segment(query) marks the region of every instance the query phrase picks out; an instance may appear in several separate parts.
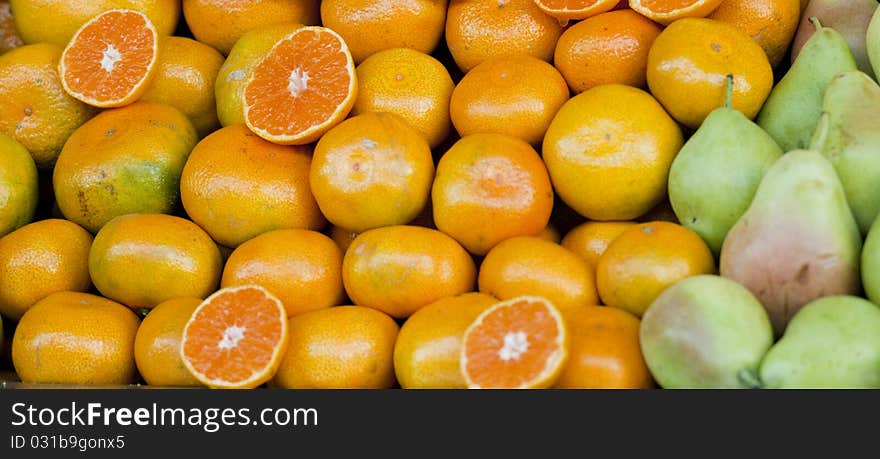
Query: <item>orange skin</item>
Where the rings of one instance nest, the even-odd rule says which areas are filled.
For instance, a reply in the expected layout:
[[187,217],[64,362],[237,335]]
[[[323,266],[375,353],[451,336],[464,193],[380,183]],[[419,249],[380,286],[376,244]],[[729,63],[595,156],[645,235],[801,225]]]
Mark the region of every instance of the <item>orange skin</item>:
[[311,192],[308,175],[311,163],[310,148],[303,146],[281,146],[263,140],[241,124],[220,129],[198,143],[188,158],[180,179],[181,199],[189,217],[222,245],[234,248],[260,234],[276,229],[299,228],[318,230],[326,223]]
[[336,226],[332,226],[330,232],[330,236],[344,254],[350,246],[359,233]]
[[443,29],[446,16],[447,0],[411,0],[403,3],[398,0],[322,0],[321,5],[321,18],[324,25],[338,32],[349,45],[355,62],[360,63],[373,54],[386,49],[397,48],[410,48],[426,54],[431,54],[437,46],[443,35]]
[[0,1],[0,55],[8,51],[23,45],[23,41],[18,33],[16,29],[9,2],[8,0]]
[[265,233],[240,245],[227,260],[221,280],[221,288],[244,285],[261,285],[281,300],[289,317],[299,314],[340,304],[344,295],[341,273],[342,267],[342,252],[330,238],[318,232],[300,229],[285,229]]
[[312,312],[291,318],[289,324],[289,347],[271,384],[277,387],[295,389],[325,389],[334,388],[357,389],[387,389],[394,385],[393,350],[399,329],[394,320],[381,312],[360,306],[340,306]]
[[630,10],[621,10],[601,14],[577,23],[564,32],[557,43],[554,56],[554,64],[562,74],[573,92],[577,94],[599,85],[617,83],[642,88],[646,87],[648,51],[661,30],[657,24]]
[[134,342],[139,323],[138,317],[129,309],[113,301],[86,293],[72,292],[59,292],[46,297],[29,309],[19,322],[13,337],[12,350],[13,361],[17,375],[24,383],[45,383],[101,385],[133,384],[137,375],[134,357]]
[[600,258],[596,269],[598,290],[604,304],[626,310],[640,317],[655,299],[668,287],[683,279],[702,274],[713,274],[716,270],[712,253],[701,238],[694,232],[682,226],[667,222],[651,222],[637,225],[627,230],[615,239]]
[[563,313],[598,303],[598,296],[595,285],[593,269],[578,256],[557,244],[534,237],[516,237],[504,241],[493,248],[485,257],[480,267],[478,280],[479,290],[503,301],[522,295],[540,296],[548,300]]
[[561,245],[565,248],[584,258],[594,270],[598,263],[600,257],[611,243],[617,237],[625,231],[635,225],[635,222],[586,222],[569,231],[561,241]]
[[561,237],[559,231],[552,224],[548,224],[542,232],[537,235],[538,238],[551,242],[559,244]]
[[414,219],[422,210],[428,201],[431,184],[434,174],[434,164],[429,145],[423,136],[402,118],[391,113],[366,113],[348,119],[332,129],[316,145],[310,171],[309,182],[319,207],[328,220],[334,224],[358,232],[377,227],[406,224]]
[[617,308],[597,306],[589,306],[563,314],[569,333],[569,358],[554,386],[560,389],[648,389],[654,386],[652,377],[642,355],[639,338],[640,320],[630,313]]
[[180,355],[180,343],[185,325],[202,300],[195,298],[175,298],[161,303],[151,310],[143,320],[138,329],[134,345],[134,357],[140,374],[149,385],[160,386],[200,386],[201,384],[186,368]]
[[37,168],[31,155],[23,145],[5,134],[0,133],[0,196],[3,196],[3,201],[0,205],[0,237],[5,235],[31,222],[35,215],[40,196],[39,176]]
[[528,56],[516,56],[505,58],[489,59],[476,66],[464,76],[453,91],[450,102],[451,119],[459,135],[465,136],[475,133],[497,133],[519,138],[533,145],[539,144],[557,111],[569,99],[569,92],[564,78],[553,66],[539,59]]
[[158,214],[134,214],[118,217],[107,224],[96,236],[89,255],[89,271],[95,286],[105,296],[134,308],[151,308],[164,301],[178,297],[206,297],[215,290],[219,282],[222,265],[220,252],[217,246],[203,230],[193,223],[178,217]]
[[499,300],[487,294],[471,292],[438,300],[422,308],[406,320],[400,330],[394,349],[394,367],[397,379],[403,389],[463,389],[467,387],[460,369],[461,340],[467,328],[479,315]]
[[467,292],[473,289],[476,276],[476,267],[470,255],[450,237],[436,230],[414,226],[390,226],[362,232],[353,242],[346,253],[343,262],[343,280],[346,292],[355,304],[375,308],[397,318],[406,318],[425,305],[442,298]]
[[551,61],[556,42],[562,32],[562,27],[558,21],[541,10],[533,0],[451,0],[448,9],[445,35],[448,47],[458,67],[465,73],[480,63],[492,57],[503,57],[524,54],[546,61]]
[[453,237],[473,254],[484,255],[498,243],[511,237],[538,234],[547,226],[552,209],[554,196],[547,171],[538,153],[524,141],[499,134],[474,134],[457,141],[440,159],[432,190],[433,214],[438,229]]
[[777,67],[785,56],[794,37],[800,20],[800,0],[725,0],[707,17],[713,19],[728,23],[743,31],[753,38],[764,50],[772,67]]

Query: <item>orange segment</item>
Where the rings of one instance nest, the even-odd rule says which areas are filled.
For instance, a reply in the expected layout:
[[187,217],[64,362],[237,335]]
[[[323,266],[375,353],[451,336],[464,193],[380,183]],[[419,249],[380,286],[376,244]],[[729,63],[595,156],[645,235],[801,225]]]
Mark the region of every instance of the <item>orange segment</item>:
[[255,68],[244,90],[246,124],[252,131],[269,141],[282,144],[305,144],[317,140],[321,135],[344,119],[353,107],[357,93],[357,83],[354,64],[347,46],[341,37],[330,29],[321,27],[303,27],[293,32],[278,42]]
[[131,10],[109,10],[87,22],[79,29],[62,54],[59,71],[64,89],[73,97],[90,105],[101,107],[120,107],[134,102],[146,91],[148,82],[155,70],[158,51],[158,34],[152,22],[142,13]]
[[667,25],[676,20],[688,17],[702,18],[707,16],[715,10],[722,2],[722,0],[629,0],[630,8],[660,24]]
[[563,21],[585,19],[613,9],[619,2],[619,0],[534,0],[539,8],[549,15]]
[[520,296],[497,304],[483,312],[468,328],[464,335],[461,359],[461,369],[469,388],[520,389],[549,387],[554,383],[567,359],[567,333],[561,314],[550,302],[543,298],[531,296]]
[[185,365],[195,378],[212,388],[255,388],[269,380],[274,376],[286,351],[288,343],[288,324],[285,310],[280,300],[261,287],[252,285],[222,289],[207,298],[195,311],[185,326],[181,343],[181,355]]

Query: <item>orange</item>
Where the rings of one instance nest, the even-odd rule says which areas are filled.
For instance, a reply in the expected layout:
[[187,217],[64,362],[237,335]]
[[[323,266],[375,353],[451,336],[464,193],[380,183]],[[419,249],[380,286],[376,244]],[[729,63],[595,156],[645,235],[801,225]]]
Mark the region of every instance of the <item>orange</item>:
[[617,84],[597,86],[574,97],[560,109],[547,132],[543,144],[543,157],[558,196],[581,215],[593,220],[631,220],[650,210],[666,196],[667,180],[669,169],[683,142],[682,130],[650,94],[636,88]]
[[724,0],[629,0],[629,5],[631,9],[648,18],[663,25],[667,25],[677,20],[684,18],[702,18],[708,15],[721,4]]
[[585,259],[591,268],[595,269],[598,263],[600,257],[611,243],[622,233],[636,224],[635,222],[586,222],[570,230],[561,241],[561,245],[565,248]]
[[180,14],[180,0],[174,0],[57,0],[10,0],[12,10],[18,30],[26,43],[48,42],[62,47],[66,45],[81,26],[94,17],[110,9],[133,9],[145,14],[155,26],[160,36],[172,35],[176,29]]
[[465,75],[453,91],[450,102],[451,119],[461,137],[477,133],[497,133],[519,138],[533,145],[539,144],[554,115],[569,98],[569,91],[563,76],[550,64],[530,56],[517,56],[502,58],[491,58],[477,65]]
[[178,297],[204,297],[213,292],[219,282],[222,263],[219,249],[206,233],[190,221],[174,216],[158,214],[134,214],[114,218],[97,233],[91,248],[88,261],[89,272],[96,288],[105,296],[134,308],[151,308],[164,301]]
[[676,120],[693,129],[698,128],[709,113],[724,104],[725,99],[727,75],[733,75],[734,81],[732,107],[750,119],[755,117],[769,94],[773,84],[773,72],[764,50],[746,33],[729,24],[711,19],[682,19],[668,26],[656,39],[649,53],[647,79],[650,90]]
[[66,220],[47,219],[24,226],[0,239],[0,313],[16,321],[34,304],[52,293],[63,291],[87,292],[91,286],[88,268],[88,255],[92,240],[92,235],[79,226]]
[[753,38],[764,50],[772,67],[777,67],[786,54],[797,29],[800,19],[800,0],[724,0],[708,18],[728,23],[741,30]]
[[214,85],[220,68],[224,61],[224,57],[211,47],[190,39],[181,37],[167,37],[161,40],[156,72],[140,100],[150,102],[163,103],[175,107],[190,119],[202,138],[219,127],[215,98]]
[[17,48],[0,56],[0,106],[0,131],[18,141],[30,152],[39,168],[50,170],[68,137],[94,114],[94,109],[68,95],[63,89],[57,70],[62,50],[52,44],[36,44]]
[[183,297],[168,300],[158,305],[148,313],[138,328],[134,345],[134,357],[140,374],[148,385],[163,386],[200,386],[200,382],[192,376],[185,366],[181,358],[180,345],[184,327],[192,314],[201,303],[201,299]]
[[59,74],[65,91],[78,100],[97,107],[120,107],[136,101],[143,95],[157,68],[158,44],[157,31],[147,16],[134,10],[110,10],[86,22],[76,33],[64,50],[59,67]]
[[565,324],[561,314],[551,303],[542,297],[522,296],[498,303],[483,312],[465,331],[460,358],[461,369],[468,387],[474,389],[522,389],[550,387],[558,377],[567,359],[568,338]]
[[447,45],[456,64],[462,71],[466,72],[485,60],[494,57],[506,57],[524,54],[546,61],[551,61],[556,42],[562,32],[562,27],[559,21],[548,15],[537,6],[534,0],[451,0],[449,4],[445,33]]
[[642,315],[650,304],[668,287],[683,279],[697,275],[715,273],[715,264],[711,251],[697,234],[682,226],[667,222],[651,222],[637,225],[625,231],[612,242],[599,260],[596,270],[598,291],[604,304],[626,310],[638,316]]
[[94,233],[114,217],[131,213],[172,213],[178,208],[180,176],[188,155],[198,141],[197,133],[189,120],[178,110],[167,105],[139,102],[125,107],[103,112],[79,128],[70,136],[58,158],[53,174],[53,184],[58,206],[65,217]]
[[468,326],[484,311],[499,301],[495,298],[486,294],[474,292],[440,299],[422,308],[406,320],[402,326],[394,347],[394,368],[399,385],[405,389],[462,389],[467,387],[460,369],[461,340]]
[[12,341],[12,357],[17,375],[24,383],[49,383],[91,385],[116,385],[134,383],[137,374],[133,348],[139,320],[131,310],[115,302],[91,294],[75,292],[57,292],[41,300],[27,311],[17,325]]
[[255,67],[244,89],[244,108],[245,120],[249,128],[265,139],[279,144],[306,144],[316,140],[346,117],[353,105],[357,95],[357,81],[354,64],[345,42],[338,34],[330,29],[321,27],[301,27],[280,40]]
[[249,31],[262,27],[282,22],[294,22],[306,25],[316,25],[320,23],[319,8],[320,0],[183,0],[182,4],[184,17],[190,29],[197,40],[215,48],[224,54],[229,54],[237,40]]
[[457,141],[440,159],[432,189],[434,221],[438,229],[451,236],[472,253],[483,255],[500,242],[511,237],[537,235],[547,226],[552,211],[554,196],[548,173],[537,152],[525,142],[519,139],[499,134],[474,134]]
[[183,205],[189,217],[206,231],[219,244],[234,248],[257,235],[276,229],[295,228],[320,229],[325,223],[310,188],[308,175],[312,159],[310,149],[304,146],[280,146],[261,139],[242,125],[235,125],[215,131],[197,144],[186,161],[180,180],[180,191]]
[[333,224],[358,232],[377,227],[405,224],[417,217],[427,203],[434,174],[434,165],[429,144],[421,134],[400,117],[394,114],[369,112],[348,119],[327,132],[316,145],[309,176],[312,192],[323,214]]
[[274,376],[288,347],[288,323],[284,308],[278,299],[261,287],[255,286],[241,286],[221,289],[203,301],[196,309],[184,327],[180,345],[181,358],[191,374],[203,384],[213,388],[232,389],[244,389],[255,388],[268,381]]
[[337,31],[349,45],[355,61],[359,63],[375,53],[390,48],[410,48],[426,54],[432,53],[442,37],[446,16],[447,0],[409,0],[404,2],[391,0],[322,0],[321,5],[321,17],[323,25]]
[[343,254],[345,253],[359,233],[333,225],[330,230],[330,236],[340,249]]
[[551,16],[562,21],[577,20],[585,19],[605,12],[614,9],[620,0],[534,0],[538,7]]
[[393,350],[399,327],[388,315],[373,309],[357,306],[341,306],[307,313],[291,318],[289,325],[289,345],[288,350],[273,381],[274,386],[293,389],[387,389],[394,385]]
[[560,236],[559,232],[554,225],[548,224],[541,233],[538,234],[537,237],[544,240],[558,244],[560,243],[561,236]]
[[522,295],[540,296],[548,300],[563,313],[599,303],[595,284],[593,269],[582,259],[572,252],[555,243],[546,241],[535,237],[516,237],[504,241],[497,245],[486,255],[480,267],[478,279],[479,290],[504,301]]
[[363,61],[357,68],[358,96],[352,111],[355,115],[370,112],[386,112],[399,115],[421,133],[425,137],[432,148],[437,146],[447,138],[451,127],[449,111],[450,98],[455,85],[447,69],[436,58],[409,48],[394,48],[378,52]]
[[14,139],[0,132],[0,194],[3,198],[0,202],[0,237],[28,223],[33,219],[38,204],[39,194],[38,172],[32,157],[23,145]]
[[12,14],[10,5],[8,0],[2,0],[0,3],[0,55],[24,44],[16,28]]
[[639,87],[646,87],[647,62],[649,49],[662,30],[658,25],[631,10],[618,10],[598,15],[577,23],[566,30],[557,43],[554,56],[554,65],[558,68],[573,92],[580,93],[598,85],[616,83]]
[[640,320],[626,311],[611,307],[589,306],[564,314],[569,336],[569,358],[554,386],[561,389],[647,389],[653,387],[653,380],[642,355],[639,338]]
[[226,263],[221,280],[221,286],[258,285],[266,289],[281,300],[289,317],[295,315],[340,304],[343,300],[342,267],[342,252],[330,238],[318,232],[300,229],[286,229],[265,233],[240,245],[230,256]]
[[438,299],[471,291],[475,285],[476,267],[470,255],[450,237],[436,230],[415,226],[391,226],[366,231],[358,235],[345,253],[342,272],[345,289],[354,304],[375,308],[397,318],[404,318]]
[[246,123],[244,115],[244,89],[247,82],[250,78],[255,67],[274,45],[283,38],[303,25],[292,22],[282,22],[275,24],[262,26],[248,32],[239,39],[232,48],[218,73],[215,83],[215,94],[217,115],[222,126],[228,126]]

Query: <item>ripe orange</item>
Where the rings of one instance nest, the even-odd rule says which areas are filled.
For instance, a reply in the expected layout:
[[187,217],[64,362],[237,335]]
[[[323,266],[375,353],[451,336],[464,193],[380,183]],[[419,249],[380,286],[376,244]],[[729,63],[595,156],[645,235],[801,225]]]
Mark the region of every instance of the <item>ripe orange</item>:
[[316,140],[346,117],[353,105],[357,95],[357,80],[353,61],[345,42],[338,34],[330,29],[321,27],[303,27],[297,29],[277,43],[256,66],[244,89],[244,102],[245,120],[249,128],[266,140],[283,144],[306,144]]
[[559,232],[553,224],[548,224],[542,232],[537,235],[538,238],[551,242],[558,244],[560,244],[561,237]]
[[164,301],[178,297],[204,297],[213,292],[219,282],[222,263],[219,249],[206,233],[190,221],[174,216],[158,214],[132,214],[118,217],[110,221],[96,235],[89,254],[89,272],[96,288],[105,296],[134,308],[151,308]]
[[484,311],[499,301],[495,298],[487,294],[471,292],[438,300],[417,311],[404,322],[394,346],[394,367],[397,379],[403,389],[462,389],[467,387],[460,369],[461,340],[468,326]]
[[321,18],[324,25],[338,32],[350,46],[351,52],[356,62],[360,63],[374,53],[390,48],[409,48],[428,54],[433,52],[442,37],[446,16],[447,0],[410,0],[405,2],[382,0],[322,0],[321,5]]
[[409,48],[395,48],[378,52],[363,61],[357,68],[358,96],[352,111],[355,115],[370,112],[386,112],[395,114],[400,116],[425,136],[432,148],[437,146],[447,138],[451,127],[449,111],[450,98],[454,87],[454,83],[447,69],[436,59],[431,56]]
[[666,288],[682,279],[701,274],[715,273],[715,264],[711,251],[697,234],[682,226],[667,222],[651,222],[637,225],[627,230],[615,239],[600,258],[596,269],[598,292],[604,304],[624,309],[638,316],[642,315],[647,308]]
[[190,39],[181,37],[165,37],[160,44],[156,72],[140,100],[148,102],[163,103],[175,107],[190,119],[202,138],[219,127],[215,98],[214,85],[220,68],[224,61],[223,56],[211,47]]
[[58,158],[53,174],[53,184],[58,206],[64,217],[95,233],[108,221],[117,216],[133,213],[171,213],[178,208],[180,176],[188,155],[198,141],[197,133],[189,120],[175,108],[166,105],[140,102],[125,107],[103,112],[79,128],[70,136]]
[[290,319],[289,328],[289,348],[273,381],[274,386],[295,389],[388,389],[394,384],[394,370],[392,364],[394,344],[398,334],[398,325],[387,315],[373,309],[357,306],[340,306],[299,315]]
[[180,180],[180,191],[183,205],[189,217],[198,224],[220,244],[233,248],[258,235],[276,229],[294,228],[319,229],[326,223],[311,192],[308,175],[312,159],[309,148],[304,146],[281,146],[263,140],[242,125],[223,128],[211,134],[198,143],[186,161]]
[[405,318],[421,308],[441,298],[471,291],[475,285],[476,269],[471,256],[450,237],[436,230],[414,226],[391,226],[365,231],[357,236],[345,254],[343,262],[343,280],[346,292],[355,304],[374,308],[397,318]]
[[468,387],[474,389],[518,389],[543,388],[551,386],[558,377],[568,357],[568,336],[562,314],[547,300],[539,297],[522,296],[498,303],[483,312],[467,329],[464,335],[460,358],[461,369]]
[[283,304],[274,296],[259,286],[239,286],[219,290],[203,301],[196,309],[184,327],[180,345],[181,358],[191,374],[203,384],[213,388],[232,389],[246,389],[255,388],[268,381],[274,376],[288,347],[288,323]]
[[616,83],[639,87],[646,87],[647,62],[649,49],[662,30],[658,25],[631,10],[618,10],[598,15],[577,23],[564,32],[557,43],[554,56],[554,63],[574,93],[580,93],[598,85]]
[[87,292],[91,286],[88,268],[88,255],[92,240],[92,235],[79,226],[66,220],[47,219],[24,226],[0,239],[0,313],[16,321],[34,304],[52,293],[63,291]]
[[668,169],[683,143],[681,129],[651,95],[639,89],[622,85],[602,85],[575,96],[560,109],[547,132],[543,144],[543,157],[558,196],[581,215],[593,220],[631,220],[648,211],[666,196]]
[[8,0],[2,0],[0,3],[0,55],[24,44],[15,26],[14,19],[11,12],[11,8]]
[[551,60],[556,42],[562,32],[562,27],[558,21],[541,10],[533,0],[451,0],[448,9],[445,36],[448,47],[456,63],[461,70],[466,72],[485,60],[494,57],[506,57],[523,54],[547,61]]
[[505,300],[524,295],[539,296],[548,300],[563,313],[599,303],[595,284],[593,269],[581,258],[559,245],[534,237],[516,237],[504,241],[496,246],[486,255],[480,267],[478,280],[479,290],[501,300]]
[[0,132],[0,194],[3,198],[0,202],[0,237],[32,221],[38,204],[39,194],[38,172],[32,156],[23,145],[11,137]]
[[333,225],[330,230],[330,236],[340,249],[344,256],[345,253],[359,233]]
[[570,230],[560,242],[563,247],[580,256],[595,270],[600,257],[611,243],[622,233],[636,224],[635,222],[612,222],[586,222]]
[[74,131],[94,114],[94,109],[68,95],[63,89],[57,70],[62,50],[54,45],[44,43],[19,47],[0,56],[0,106],[0,131],[20,142],[31,154],[39,168],[50,170],[65,143]]
[[639,338],[640,320],[626,311],[611,307],[589,306],[564,314],[569,336],[569,358],[554,386],[563,389],[647,389],[653,387],[653,380],[642,355]]
[[663,25],[667,25],[677,20],[684,18],[702,18],[708,15],[720,5],[723,0],[629,0],[629,5],[631,9],[648,18]]
[[159,51],[157,30],[147,16],[134,10],[109,10],[87,21],[76,33],[63,51],[59,67],[59,73],[64,89],[76,99],[96,107],[120,107],[136,101],[143,95],[157,68],[156,62]]
[[465,75],[453,91],[450,102],[451,119],[458,133],[462,136],[478,133],[497,133],[519,138],[533,145],[539,144],[558,109],[569,99],[569,91],[563,76],[550,64],[529,56],[488,59],[476,66]]
[[129,309],[115,302],[91,294],[75,292],[57,292],[43,299],[30,308],[17,324],[12,343],[12,357],[16,372],[22,381],[28,383],[44,383],[106,385],[132,384],[136,377],[136,366],[134,358],[134,343],[139,321],[138,317]]
[[143,320],[137,331],[134,346],[134,357],[140,374],[149,385],[160,386],[200,386],[200,382],[192,376],[183,363],[181,356],[180,344],[184,328],[193,313],[201,303],[201,299],[184,297],[171,299],[161,303],[151,310]]
[[677,21],[666,28],[657,38],[649,53],[647,79],[650,90],[676,120],[693,129],[698,128],[709,113],[724,104],[727,75],[734,75],[734,86],[732,107],[751,119],[755,117],[769,94],[773,84],[773,72],[764,50],[746,33],[729,24],[711,19],[694,19],[690,18]]
[[221,287],[248,285],[260,285],[280,299],[289,317],[295,315],[340,304],[343,300],[342,267],[342,254],[339,248],[329,237],[314,231],[299,229],[287,229],[267,232],[246,242],[233,251],[225,265],[221,281]]
[[547,171],[536,151],[522,140],[499,134],[474,134],[457,141],[440,159],[432,189],[432,196],[434,219],[438,229],[451,236],[472,253],[483,255],[500,242],[511,237],[538,234],[546,227],[552,210],[554,197]]
[[213,47],[224,54],[229,54],[237,40],[249,31],[262,27],[282,22],[294,22],[306,25],[316,25],[320,23],[319,0],[183,0],[182,4],[184,17],[190,29],[197,40]]
[[787,52],[800,21],[800,0],[725,0],[707,17],[719,21],[728,23],[741,30],[753,38],[764,50],[772,67],[777,67]]
[[580,20],[588,18],[611,10],[615,8],[620,0],[535,0],[535,3],[547,14],[561,21]]
[[400,117],[394,114],[369,112],[346,120],[327,132],[317,144],[311,166],[309,180],[313,194],[323,214],[333,224],[358,232],[377,227],[406,224],[411,221],[420,213],[427,203],[434,173],[434,164],[429,145],[422,135]]

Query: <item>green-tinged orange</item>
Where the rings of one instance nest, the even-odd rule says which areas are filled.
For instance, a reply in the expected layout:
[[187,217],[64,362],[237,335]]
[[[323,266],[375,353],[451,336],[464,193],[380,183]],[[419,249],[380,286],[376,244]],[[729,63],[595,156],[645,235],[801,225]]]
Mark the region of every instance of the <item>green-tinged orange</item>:
[[0,237],[32,221],[39,201],[39,187],[38,172],[32,157],[23,145],[11,137],[0,132]]
[[586,222],[577,226],[568,232],[562,240],[561,245],[567,249],[584,258],[593,269],[597,266],[599,258],[615,238],[628,229],[636,224],[635,222]]
[[180,343],[185,325],[202,300],[197,298],[182,297],[171,299],[161,303],[150,311],[139,326],[134,343],[134,357],[140,374],[147,384],[155,386],[198,386],[202,384],[186,369],[181,357]]

